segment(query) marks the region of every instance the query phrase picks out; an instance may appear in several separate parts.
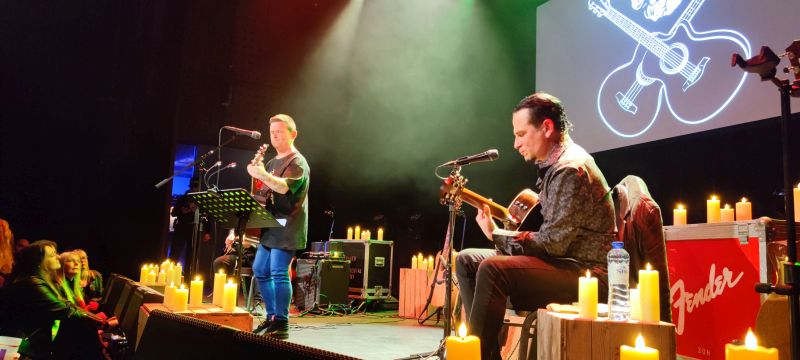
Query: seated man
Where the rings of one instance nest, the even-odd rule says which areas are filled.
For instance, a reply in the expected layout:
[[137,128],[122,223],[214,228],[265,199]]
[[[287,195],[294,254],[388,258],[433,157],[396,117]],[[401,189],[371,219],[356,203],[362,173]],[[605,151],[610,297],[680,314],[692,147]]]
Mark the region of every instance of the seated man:
[[[233,274],[235,269],[237,258],[238,260],[238,251],[235,243],[236,237],[232,228],[225,240],[225,249],[223,250],[223,254],[216,258],[213,263],[213,269],[215,274],[222,270],[227,274]],[[245,267],[251,267],[255,254],[255,249],[250,242],[244,241],[242,245],[244,256],[242,266]]]
[[536,162],[539,178],[536,185],[540,200],[543,223],[537,232],[511,232],[497,229],[487,206],[479,211],[476,219],[486,237],[492,241],[497,249],[467,249],[459,253],[456,262],[456,273],[471,332],[481,338],[482,359],[500,359],[497,334],[500,332],[508,297],[516,309],[535,310],[551,302],[570,303],[577,300],[578,278],[588,270],[600,280],[600,294],[607,292],[607,271],[606,256],[615,237],[614,210],[611,198],[606,195],[608,188],[606,181],[590,155],[569,138],[570,125],[559,99],[544,93],[535,93],[523,99],[514,110],[512,120],[515,139],[514,146],[527,162]]

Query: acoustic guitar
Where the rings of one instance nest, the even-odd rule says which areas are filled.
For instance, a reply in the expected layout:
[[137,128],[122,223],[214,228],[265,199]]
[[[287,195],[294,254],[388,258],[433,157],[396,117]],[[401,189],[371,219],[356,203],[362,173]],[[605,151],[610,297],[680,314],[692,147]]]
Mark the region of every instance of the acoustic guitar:
[[440,198],[441,202],[458,201],[464,202],[478,209],[482,209],[484,205],[488,206],[490,210],[491,216],[499,220],[503,225],[504,229],[514,231],[518,230],[526,218],[539,203],[539,199],[538,194],[529,189],[524,189],[515,197],[507,208],[492,201],[492,200],[478,194],[464,187],[462,181],[455,181],[451,178],[446,178],[440,189]]

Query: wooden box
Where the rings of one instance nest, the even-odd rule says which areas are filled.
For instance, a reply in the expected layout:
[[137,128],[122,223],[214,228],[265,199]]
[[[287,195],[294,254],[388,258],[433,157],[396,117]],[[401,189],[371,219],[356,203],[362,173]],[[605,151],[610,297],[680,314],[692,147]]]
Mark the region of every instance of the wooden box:
[[161,303],[145,303],[140,307],[137,334],[137,347],[150,312],[157,309],[182,315],[194,317],[207,321],[236,328],[236,329],[249,332],[253,330],[253,316],[248,312],[237,307],[233,313],[227,312],[223,312],[221,307],[205,303],[200,307],[191,307],[186,311],[175,312],[165,306]]
[[426,310],[425,305],[430,289],[429,279],[427,270],[418,269],[400,268],[400,284],[398,316],[402,318],[418,319]]
[[634,322],[622,322],[608,321],[604,318],[594,320],[578,319],[577,315],[556,313],[543,309],[539,309],[537,315],[537,354],[539,360],[557,359],[562,360],[612,360],[620,358],[620,345],[634,346],[636,337],[641,333],[645,340],[645,346],[659,350],[659,359],[666,360],[676,360],[676,342],[675,325],[665,322],[649,324]]

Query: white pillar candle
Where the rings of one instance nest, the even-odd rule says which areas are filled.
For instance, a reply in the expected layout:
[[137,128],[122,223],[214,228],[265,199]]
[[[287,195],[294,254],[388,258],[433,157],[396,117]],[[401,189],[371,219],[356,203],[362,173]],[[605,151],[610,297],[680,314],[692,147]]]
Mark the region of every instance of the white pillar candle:
[[191,281],[190,286],[190,306],[197,307],[202,306],[203,288],[203,282],[198,275],[195,280]]
[[716,196],[712,196],[711,199],[707,200],[707,223],[716,223],[720,222],[720,200]]
[[180,284],[180,287],[175,290],[175,294],[172,300],[173,305],[172,310],[176,312],[181,311],[186,311],[188,303],[188,289],[185,288],[183,284]]
[[724,207],[720,211],[720,221],[723,222],[733,222],[735,218],[734,213],[734,209],[730,207],[730,205],[725,203]]
[[214,288],[212,298],[212,303],[217,306],[222,306],[223,295],[224,291],[224,286],[226,278],[226,275],[222,269],[216,274],[214,276]]
[[738,201],[735,206],[735,216],[737,221],[752,220],[752,207],[751,203],[747,201],[747,200],[744,196],[739,203]]
[[224,284],[223,304],[222,308],[224,312],[234,312],[235,310],[237,298],[237,284],[232,282],[229,278],[228,283]]

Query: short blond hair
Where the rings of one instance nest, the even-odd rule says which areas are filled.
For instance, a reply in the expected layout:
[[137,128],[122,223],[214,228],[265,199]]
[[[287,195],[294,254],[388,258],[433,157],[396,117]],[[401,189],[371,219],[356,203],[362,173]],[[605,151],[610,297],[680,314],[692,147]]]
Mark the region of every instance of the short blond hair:
[[297,130],[295,122],[291,116],[284,114],[278,114],[273,116],[269,119],[269,124],[271,124],[277,122],[282,122],[286,124],[291,133]]

